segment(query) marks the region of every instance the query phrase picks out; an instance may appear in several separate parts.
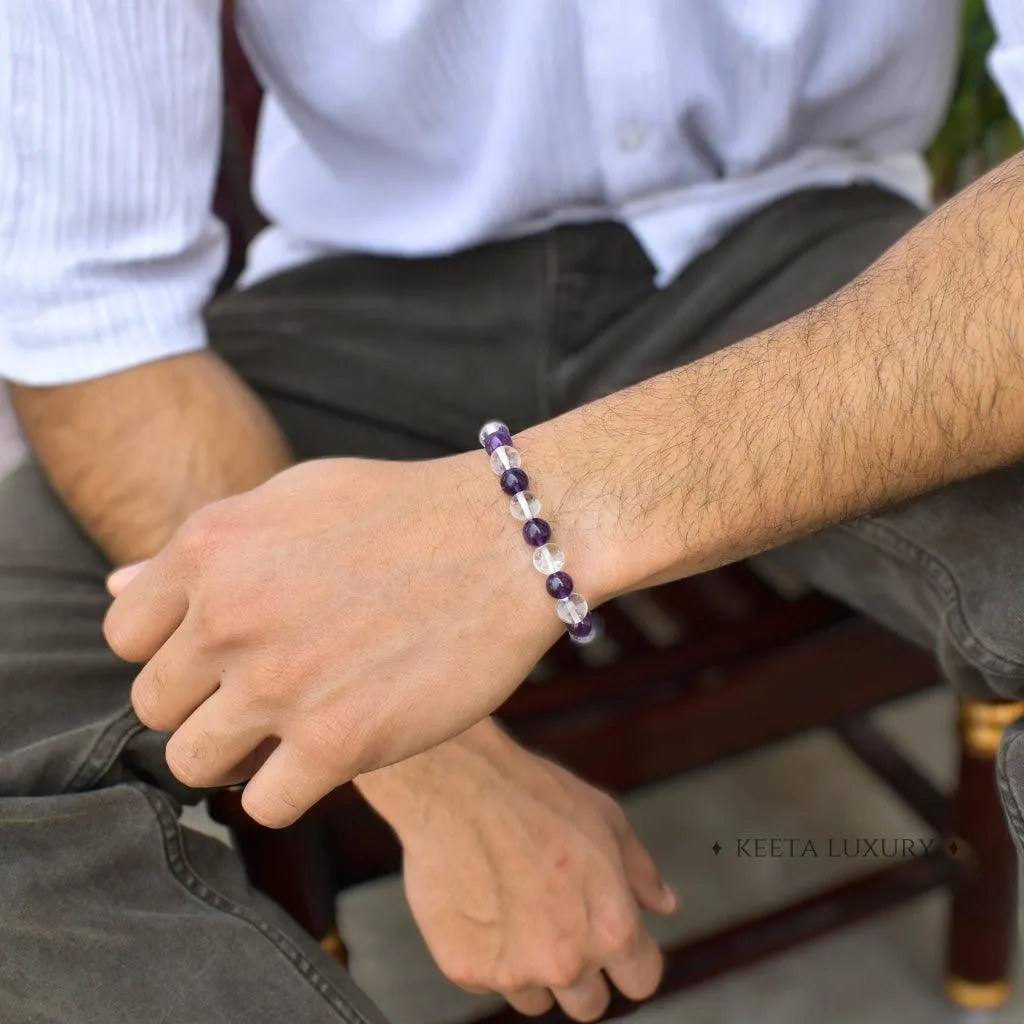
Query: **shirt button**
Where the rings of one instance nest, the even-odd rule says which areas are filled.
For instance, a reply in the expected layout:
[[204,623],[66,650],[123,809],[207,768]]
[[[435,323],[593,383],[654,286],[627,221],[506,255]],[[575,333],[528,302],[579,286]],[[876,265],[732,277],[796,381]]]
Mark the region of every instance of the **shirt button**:
[[628,153],[634,153],[640,151],[644,146],[647,140],[647,134],[642,126],[636,123],[631,123],[624,126],[618,134],[618,143],[621,150]]

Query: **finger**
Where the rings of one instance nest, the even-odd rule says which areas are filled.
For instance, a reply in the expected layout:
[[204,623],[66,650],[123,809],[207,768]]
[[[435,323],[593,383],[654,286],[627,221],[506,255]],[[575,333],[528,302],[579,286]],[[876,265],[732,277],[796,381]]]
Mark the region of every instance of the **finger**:
[[645,929],[641,929],[634,949],[624,957],[608,962],[604,967],[609,978],[618,990],[630,1000],[637,1001],[649,998],[656,990],[662,978],[664,967],[663,955],[649,932]]
[[598,971],[588,971],[578,983],[570,988],[552,990],[553,994],[566,1014],[572,1019],[584,1022],[596,1021],[603,1015],[610,1002],[610,992],[604,976]]
[[257,745],[256,749],[225,776],[224,780],[210,788],[230,788],[237,787],[241,790],[246,782],[261,768],[280,741],[277,737],[269,737]]
[[220,686],[219,669],[196,654],[196,645],[191,642],[189,628],[185,623],[159,649],[137,675],[132,687],[131,698],[135,712],[143,724],[156,731],[162,732],[176,730]]
[[644,908],[663,915],[671,914],[677,909],[678,901],[673,891],[664,881],[655,862],[630,826],[625,825],[620,832],[620,843],[625,873],[636,899]]
[[513,1009],[526,1016],[539,1016],[549,1011],[554,1005],[554,998],[550,990],[538,987],[534,987],[504,994],[506,999]]
[[339,777],[333,770],[320,766],[311,766],[307,758],[300,754],[294,745],[283,740],[254,775],[243,790],[242,805],[247,814],[257,822],[271,828],[283,828],[293,823],[316,803],[339,785],[349,781],[350,777]]
[[121,578],[116,571],[107,582],[112,594],[116,585],[119,590],[105,617],[103,631],[107,642],[116,655],[129,662],[146,662],[168,640],[182,622],[188,609],[188,599],[184,566],[175,553],[174,543],[148,562],[126,568]]
[[249,779],[269,756],[270,750],[265,750],[261,763],[257,763],[257,751],[269,736],[269,727],[264,717],[257,717],[240,706],[237,697],[227,689],[219,689],[207,698],[181,725],[167,743],[165,755],[168,766],[179,781],[193,788],[211,788],[225,786]]
[[109,594],[116,598],[147,564],[147,559],[122,566],[109,574],[106,580],[106,586]]

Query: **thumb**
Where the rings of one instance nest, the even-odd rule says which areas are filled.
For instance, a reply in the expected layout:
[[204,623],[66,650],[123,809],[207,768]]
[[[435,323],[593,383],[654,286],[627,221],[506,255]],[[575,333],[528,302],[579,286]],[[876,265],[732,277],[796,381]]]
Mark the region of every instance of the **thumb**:
[[633,892],[641,906],[651,911],[664,915],[672,914],[678,908],[678,901],[674,892],[663,880],[660,872],[652,858],[631,828],[620,838],[624,869]]

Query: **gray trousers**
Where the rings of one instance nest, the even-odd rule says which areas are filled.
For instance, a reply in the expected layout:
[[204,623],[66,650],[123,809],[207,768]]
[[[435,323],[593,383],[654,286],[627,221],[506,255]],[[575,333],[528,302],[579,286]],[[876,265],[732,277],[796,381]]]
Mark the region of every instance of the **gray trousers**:
[[[28,461],[0,484],[0,1019],[6,1024],[135,1024],[139,1021],[372,1022],[382,1019],[344,972],[271,903],[249,889],[235,853],[178,825],[180,802],[191,797],[170,779],[162,758],[163,737],[143,730],[128,705],[132,670],[107,652],[101,635],[107,563],[52,494],[37,466]],[[480,422],[497,415],[517,430],[604,393],[736,341],[808,306],[841,286],[915,223],[918,213],[904,202],[871,187],[795,194],[749,220],[661,292],[653,287],[651,265],[626,229],[610,224],[575,226],[432,260],[339,257],[307,266],[215,303],[208,316],[212,344],[266,400],[301,458],[338,455],[423,459],[473,447]],[[936,651],[947,674],[966,693],[1024,695],[1024,564],[1017,539],[1024,524],[1023,474],[1017,468],[970,482],[802,542],[774,555],[809,579]],[[1023,753],[1006,759],[1007,798],[1021,792]]]

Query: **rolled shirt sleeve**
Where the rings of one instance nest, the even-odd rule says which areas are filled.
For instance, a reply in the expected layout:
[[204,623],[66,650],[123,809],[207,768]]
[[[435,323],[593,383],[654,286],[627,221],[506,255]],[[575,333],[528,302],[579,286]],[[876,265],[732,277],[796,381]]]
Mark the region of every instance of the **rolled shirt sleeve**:
[[1019,0],[988,0],[988,9],[997,34],[997,41],[988,58],[989,70],[994,80],[998,83],[1017,122],[1024,131],[1024,4]]
[[52,385],[93,378],[153,360],[202,348],[206,340],[200,312],[226,259],[225,232],[211,212],[222,117],[218,0],[0,0],[0,377],[29,385]]

